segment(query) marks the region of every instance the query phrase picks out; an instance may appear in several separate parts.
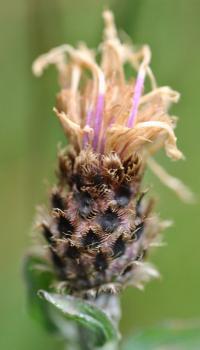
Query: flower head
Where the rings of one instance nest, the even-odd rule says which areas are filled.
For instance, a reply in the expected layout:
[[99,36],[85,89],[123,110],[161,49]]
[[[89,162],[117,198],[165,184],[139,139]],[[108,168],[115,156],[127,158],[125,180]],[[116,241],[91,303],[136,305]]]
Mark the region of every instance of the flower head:
[[[58,279],[64,282],[71,293],[86,294],[108,290],[115,291],[129,284],[141,287],[143,282],[158,275],[155,269],[144,260],[150,247],[160,242],[159,233],[168,224],[159,222],[158,216],[152,215],[152,200],[145,201],[141,183],[146,165],[149,165],[164,183],[176,191],[178,195],[187,200],[191,198],[191,194],[180,181],[170,176],[151,158],[162,146],[169,158],[177,160],[183,157],[176,144],[175,128],[177,119],[169,114],[170,105],[178,101],[179,93],[166,86],[158,87],[153,73],[150,67],[151,53],[149,46],[145,45],[138,49],[133,45],[121,42],[117,34],[112,13],[108,10],[103,13],[105,25],[102,43],[99,48],[101,58],[99,65],[95,59],[95,52],[80,43],[77,49],[65,44],[38,58],[33,65],[33,72],[39,76],[49,64],[55,64],[59,74],[60,91],[57,96],[57,106],[54,110],[70,142],[71,147],[59,153],[58,185],[52,189],[51,210],[41,220],[43,234],[48,244],[49,257],[55,269]],[[136,73],[136,78],[127,79],[124,67],[128,63]],[[145,91],[145,79],[150,81],[151,91]]]

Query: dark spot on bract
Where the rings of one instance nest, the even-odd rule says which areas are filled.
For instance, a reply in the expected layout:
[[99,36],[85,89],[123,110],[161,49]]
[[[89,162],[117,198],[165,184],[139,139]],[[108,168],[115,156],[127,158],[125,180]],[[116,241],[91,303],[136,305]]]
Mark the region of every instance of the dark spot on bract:
[[82,179],[81,175],[77,174],[73,174],[72,177],[72,182],[76,184],[77,189],[80,190],[81,188],[84,184],[83,177]]
[[123,275],[127,274],[127,273],[131,272],[131,271],[133,267],[133,265],[128,265],[124,270],[122,274]]
[[104,271],[108,266],[108,264],[105,254],[104,254],[101,252],[100,252],[96,255],[95,262],[95,267],[97,271]]
[[91,229],[89,229],[89,231],[87,233],[83,238],[83,243],[84,247],[90,247],[92,248],[98,246],[98,245],[100,242],[100,240],[97,234]]
[[94,183],[94,185],[98,186],[102,184],[103,184],[103,177],[99,174],[98,173],[94,175],[92,179],[93,183]]
[[136,240],[139,240],[144,231],[144,221],[143,221],[137,225],[134,232],[134,237],[135,235]]
[[99,218],[100,224],[103,230],[111,233],[117,228],[120,223],[119,217],[118,216],[116,212],[113,212],[110,208],[108,209],[107,209],[105,213]]
[[73,232],[73,226],[70,222],[64,215],[60,215],[57,219],[58,223],[58,230],[60,233],[62,237],[63,233],[65,235],[71,236],[71,235]]
[[64,203],[63,199],[59,193],[58,192],[54,192],[53,194],[52,192],[51,200],[52,206],[53,208],[57,208],[61,210],[64,210]]
[[42,230],[43,235],[47,242],[51,244],[52,242],[53,235],[49,227],[44,224],[42,225],[43,229],[43,232]]
[[72,259],[77,259],[80,255],[79,249],[75,246],[71,245],[69,246],[68,247],[66,253],[67,256]]
[[91,195],[87,192],[78,192],[76,193],[75,194],[75,198],[78,204],[78,208],[80,216],[85,217],[86,217],[91,213],[92,207],[92,199]]
[[87,282],[86,280],[87,276],[87,272],[84,265],[80,263],[76,265],[76,272],[79,278],[84,281]]
[[123,239],[122,235],[119,237],[118,237],[113,246],[113,254],[115,258],[119,257],[124,254],[126,246],[125,247],[125,243]]
[[140,196],[136,204],[136,216],[141,217],[142,215],[142,201],[145,195],[145,192],[143,192]]
[[66,278],[66,275],[64,269],[64,263],[63,261],[58,255],[52,248],[50,248],[51,258],[54,265],[57,271],[59,278],[64,279]]
[[116,193],[115,197],[115,201],[116,199],[118,205],[122,207],[123,207],[127,206],[131,198],[132,192],[129,186],[127,185],[124,185],[120,186]]
[[145,252],[145,250],[141,250],[138,254],[135,260],[138,261],[139,261],[143,260]]

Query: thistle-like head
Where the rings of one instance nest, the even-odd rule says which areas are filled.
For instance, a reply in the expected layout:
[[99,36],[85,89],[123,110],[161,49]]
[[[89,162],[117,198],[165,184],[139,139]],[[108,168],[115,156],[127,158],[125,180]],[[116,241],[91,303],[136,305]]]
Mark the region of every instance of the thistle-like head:
[[[133,44],[121,42],[116,30],[112,13],[108,10],[103,13],[105,25],[102,42],[98,50],[100,54],[100,64],[95,58],[96,53],[81,43],[76,49],[67,44],[56,48],[38,58],[33,65],[33,72],[39,76],[49,64],[55,64],[59,74],[60,91],[57,96],[57,105],[54,110],[70,142],[72,148],[66,152],[62,152],[59,156],[58,186],[52,192],[52,208],[46,219],[42,219],[43,234],[48,243],[51,259],[60,279],[65,282],[71,293],[90,293],[108,289],[115,290],[128,284],[133,284],[140,287],[143,282],[158,275],[151,266],[143,262],[150,247],[158,243],[158,235],[163,227],[155,215],[151,216],[152,208],[152,201],[142,201],[144,193],[141,189],[141,182],[146,164],[150,166],[163,182],[177,192],[182,199],[191,200],[191,194],[181,182],[168,174],[151,158],[160,148],[164,148],[168,157],[177,160],[183,157],[177,147],[175,134],[176,118],[168,113],[171,105],[179,100],[179,93],[166,86],[158,87],[153,73],[150,67],[151,53],[149,46],[145,45],[138,49]],[[127,80],[124,66],[128,64],[136,74]],[[146,78],[150,80],[150,90],[146,92],[145,85]]]

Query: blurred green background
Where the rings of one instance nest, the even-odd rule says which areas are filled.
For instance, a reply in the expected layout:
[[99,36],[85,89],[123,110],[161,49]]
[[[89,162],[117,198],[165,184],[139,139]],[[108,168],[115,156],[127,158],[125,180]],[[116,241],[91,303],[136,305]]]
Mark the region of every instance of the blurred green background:
[[[179,145],[188,160],[172,163],[161,154],[158,158],[167,169],[190,186],[197,195],[200,187],[199,139],[200,81],[200,0],[188,0],[70,0],[1,0],[0,21],[0,40],[1,44],[0,63],[1,74],[0,85],[0,111],[1,115],[0,132],[0,143],[1,170],[0,174],[1,196],[0,284],[0,350],[37,349],[61,349],[61,344],[55,339],[51,339],[29,316],[26,309],[25,292],[21,270],[23,256],[30,241],[31,228],[37,203],[46,202],[49,184],[53,183],[57,144],[65,140],[59,124],[53,115],[52,110],[57,89],[56,74],[53,68],[48,70],[40,80],[33,77],[31,71],[31,63],[37,56],[53,47],[66,42],[73,44],[80,40],[86,41],[89,46],[95,47],[101,38],[102,24],[101,12],[107,5],[114,11],[118,27],[126,31],[136,43],[149,43],[153,51],[152,67],[157,77],[159,85],[169,85],[181,92],[182,98],[179,104],[173,108],[173,114],[180,116],[177,132]],[[154,192],[160,197],[158,210],[163,218],[174,219],[174,226],[165,233],[167,245],[154,253],[152,260],[158,265],[163,277],[161,281],[154,281],[146,287],[145,293],[130,288],[122,294],[123,315],[121,325],[123,334],[130,333],[135,329],[161,322],[165,319],[190,318],[200,318],[200,305],[199,301],[200,289],[200,241],[198,204],[189,206],[182,203],[149,172],[146,182],[154,185]]]

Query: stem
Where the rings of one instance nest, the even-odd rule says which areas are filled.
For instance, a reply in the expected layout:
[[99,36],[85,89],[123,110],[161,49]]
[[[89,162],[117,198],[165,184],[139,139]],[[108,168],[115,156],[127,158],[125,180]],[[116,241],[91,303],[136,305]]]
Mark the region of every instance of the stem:
[[[84,328],[80,327],[78,331],[79,331],[79,333],[78,344],[77,349],[82,350],[99,350],[97,349],[106,350],[117,350],[118,348],[118,344],[117,340],[116,342],[109,343],[104,346],[100,348],[99,347],[97,348],[95,347],[94,349],[94,345],[89,341],[90,337],[90,333],[86,330]],[[73,350],[75,350],[74,348]]]
[[[93,339],[91,338],[91,334],[89,330],[83,327],[70,324],[72,328],[67,332],[69,337],[67,337],[69,341],[65,349],[68,350],[107,350],[117,350],[119,345],[118,343],[118,339],[111,343],[107,343],[105,346],[98,348],[93,346]],[[118,330],[118,326],[121,314],[121,310],[119,300],[117,296],[109,294],[102,294],[95,299],[88,300],[97,307],[104,311],[107,315],[112,321]],[[65,331],[66,333],[66,328]]]
[[[116,327],[118,329],[120,317],[121,317],[121,309],[119,299],[120,298],[116,296],[111,294],[101,294],[95,299],[90,300],[95,306],[99,308],[107,314],[107,315],[112,321]],[[80,341],[80,350],[93,350],[98,349],[93,347],[93,345],[89,343],[90,336],[88,331],[83,328],[80,328],[81,333],[79,333],[80,337],[79,339]],[[101,350],[117,350],[118,348],[118,340],[114,341],[116,342],[109,343],[102,347],[101,346]]]
[[80,350],[92,350],[93,348],[93,347],[89,340],[90,338],[89,332],[85,329],[82,327],[78,327],[78,333],[79,337],[78,342],[79,345],[78,346]]

